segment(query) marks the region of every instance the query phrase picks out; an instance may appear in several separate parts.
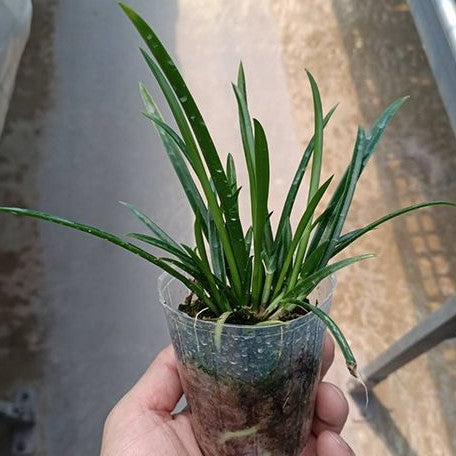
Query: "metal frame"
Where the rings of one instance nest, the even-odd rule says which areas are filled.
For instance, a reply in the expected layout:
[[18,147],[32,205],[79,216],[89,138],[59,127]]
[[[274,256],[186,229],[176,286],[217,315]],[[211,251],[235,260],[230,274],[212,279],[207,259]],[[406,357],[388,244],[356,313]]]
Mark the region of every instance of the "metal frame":
[[24,388],[16,392],[14,401],[0,400],[0,424],[6,424],[11,429],[11,437],[10,456],[33,456],[35,449],[36,395],[32,389]]
[[456,20],[456,5],[454,0],[408,0],[413,17],[425,51],[436,81],[453,129],[456,135]]

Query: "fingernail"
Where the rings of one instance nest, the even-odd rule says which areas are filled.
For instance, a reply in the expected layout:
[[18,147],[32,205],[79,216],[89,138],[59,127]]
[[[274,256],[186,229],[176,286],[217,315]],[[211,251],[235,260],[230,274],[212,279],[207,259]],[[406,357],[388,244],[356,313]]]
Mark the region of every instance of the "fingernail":
[[351,453],[349,454],[354,454],[353,451],[343,439],[337,434],[333,432],[328,432],[329,435],[332,441],[338,445],[341,449],[347,450]]
[[327,383],[333,390],[334,391],[336,392],[340,399],[344,402],[346,401],[346,397],[345,396],[341,389],[339,388],[335,385],[331,383]]

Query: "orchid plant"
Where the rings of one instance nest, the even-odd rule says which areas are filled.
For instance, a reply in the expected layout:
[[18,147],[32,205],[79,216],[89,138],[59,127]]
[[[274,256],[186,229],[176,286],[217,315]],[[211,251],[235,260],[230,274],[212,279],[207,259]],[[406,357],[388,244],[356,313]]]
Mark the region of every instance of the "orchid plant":
[[[324,116],[318,86],[312,75],[307,71],[313,97],[314,133],[303,153],[285,200],[276,229],[272,227],[268,198],[270,191],[270,168],[268,142],[261,123],[250,116],[243,66],[239,66],[237,81],[233,88],[239,114],[240,131],[247,170],[250,195],[251,225],[245,228],[240,220],[238,199],[241,189],[237,183],[235,163],[231,153],[223,164],[197,105],[173,60],[150,26],[130,7],[119,4],[145,41],[148,51],[141,48],[141,53],[165,97],[178,129],[174,130],[163,118],[154,100],[144,85],[140,83],[140,91],[144,104],[144,114],[156,128],[194,214],[194,247],[176,241],[139,209],[128,203],[123,203],[148,230],[148,234],[130,233],[123,237],[112,234],[95,227],[61,218],[50,214],[22,208],[0,207],[0,211],[42,219],[82,231],[111,242],[157,266],[185,284],[194,300],[199,302],[206,318],[212,318],[220,324],[235,322],[240,315],[251,324],[283,324],[295,310],[315,313],[328,327],[341,347],[350,371],[356,374],[356,361],[344,337],[331,317],[306,298],[324,278],[347,266],[374,256],[369,254],[332,261],[334,257],[362,236],[387,221],[420,208],[436,205],[456,205],[452,202],[436,201],[417,204],[397,210],[363,227],[344,233],[343,228],[357,184],[385,129],[406,98],[397,99],[382,113],[370,129],[359,128],[350,162],[325,208],[320,207],[322,198],[328,190],[333,177],[321,182],[323,154],[323,131],[335,111],[335,106]],[[291,227],[290,216],[307,168],[311,174],[306,206],[296,227]],[[156,256],[127,238],[162,249],[167,255]]]

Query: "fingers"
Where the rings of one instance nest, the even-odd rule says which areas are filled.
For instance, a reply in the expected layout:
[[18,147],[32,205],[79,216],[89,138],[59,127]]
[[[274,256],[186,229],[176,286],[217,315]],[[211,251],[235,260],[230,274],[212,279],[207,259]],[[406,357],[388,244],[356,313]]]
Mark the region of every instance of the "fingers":
[[323,350],[323,356],[321,372],[321,378],[323,378],[326,374],[334,359],[334,348],[335,346],[333,338],[327,333],[325,337],[324,345]]
[[171,345],[159,352],[159,354],[144,374],[128,394],[129,398],[138,402],[147,409],[157,411],[172,412],[183,393],[182,388],[177,369],[177,365],[174,351]]
[[355,456],[355,454],[345,441],[336,433],[329,431],[325,431],[318,436],[316,444],[316,456]]
[[325,431],[331,431],[337,433],[341,431],[347,419],[349,410],[348,403],[341,390],[331,383],[323,382],[318,387],[315,410],[315,415],[312,430],[316,436]]

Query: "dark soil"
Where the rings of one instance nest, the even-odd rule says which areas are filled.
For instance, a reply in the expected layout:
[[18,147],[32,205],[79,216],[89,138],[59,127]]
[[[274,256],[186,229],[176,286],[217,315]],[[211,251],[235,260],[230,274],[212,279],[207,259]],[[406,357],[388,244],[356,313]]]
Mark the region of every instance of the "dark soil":
[[187,365],[178,365],[184,389],[192,414],[192,424],[202,451],[205,456],[297,456],[305,445],[309,435],[312,421],[318,371],[315,360],[302,358],[296,362],[291,372],[284,374],[282,369],[278,369],[268,378],[256,383],[250,383],[228,378],[223,378],[203,371],[195,366]]
[[[205,321],[217,321],[218,316],[208,309],[206,305],[201,300],[197,299],[196,300],[192,294],[186,298],[185,303],[180,305],[178,309],[193,318],[197,317],[198,318]],[[256,312],[255,312],[248,307],[234,310],[232,314],[227,318],[226,323],[230,324],[253,325],[263,321]],[[295,319],[308,313],[308,311],[301,307],[297,307],[291,311],[285,311],[279,320],[284,322]]]

